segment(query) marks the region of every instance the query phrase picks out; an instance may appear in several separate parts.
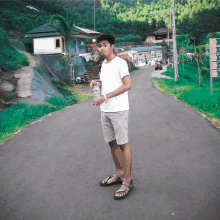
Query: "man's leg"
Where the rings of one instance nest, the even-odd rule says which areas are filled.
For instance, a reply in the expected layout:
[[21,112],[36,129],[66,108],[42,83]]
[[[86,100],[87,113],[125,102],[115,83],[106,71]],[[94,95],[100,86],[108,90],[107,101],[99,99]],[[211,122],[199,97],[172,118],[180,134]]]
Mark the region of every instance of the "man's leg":
[[[132,159],[131,148],[129,144],[130,143],[127,143],[123,145],[119,145],[120,148],[122,152],[123,158],[124,167],[125,171],[125,178],[121,179],[124,181],[128,182],[130,185],[131,181],[131,171]],[[117,196],[122,196],[126,193],[122,192],[120,192],[115,195]],[[125,189],[126,187],[126,185],[122,185],[120,189]]]
[[[122,166],[122,152],[120,148],[119,148],[117,143],[116,140],[112,140],[114,141],[109,142],[109,147],[110,145],[112,155],[116,168],[116,175],[119,177],[121,177],[125,172]],[[107,184],[111,183],[116,181],[117,180],[114,177],[110,178],[107,182]]]

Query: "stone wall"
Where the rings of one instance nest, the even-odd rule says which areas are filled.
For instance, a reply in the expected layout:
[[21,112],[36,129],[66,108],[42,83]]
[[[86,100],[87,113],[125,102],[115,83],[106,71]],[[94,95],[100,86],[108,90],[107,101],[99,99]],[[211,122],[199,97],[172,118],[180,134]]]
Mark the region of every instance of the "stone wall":
[[86,69],[87,73],[86,71],[86,76],[88,83],[92,80],[98,80],[100,79],[99,75],[99,71],[100,67],[97,65],[95,66],[87,66]]

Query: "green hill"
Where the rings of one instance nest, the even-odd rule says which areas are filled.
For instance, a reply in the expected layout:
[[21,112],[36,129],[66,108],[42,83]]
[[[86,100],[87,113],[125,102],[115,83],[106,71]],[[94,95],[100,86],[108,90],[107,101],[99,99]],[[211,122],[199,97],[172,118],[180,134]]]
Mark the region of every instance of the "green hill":
[[[113,33],[121,35],[141,35],[143,36],[154,31],[158,28],[165,27],[168,25],[165,21],[166,17],[171,11],[171,0],[131,0],[127,1],[123,0],[96,0],[96,30],[105,33]],[[75,25],[90,29],[94,29],[94,13],[93,0],[77,0],[67,1],[56,0],[51,1],[43,0],[38,0],[32,1],[24,0],[8,1],[0,1],[1,14],[0,15],[0,27],[7,31],[9,35],[17,31],[20,36],[24,37],[27,32],[35,28],[48,22],[50,18],[53,14],[59,14],[67,18],[75,14]],[[176,12],[176,17],[177,31],[180,33],[186,33],[192,20],[197,20],[206,33],[220,31],[219,25],[220,21],[220,7],[219,9],[220,0],[175,0],[176,4],[175,8]],[[153,13],[153,16],[148,16],[149,13]]]

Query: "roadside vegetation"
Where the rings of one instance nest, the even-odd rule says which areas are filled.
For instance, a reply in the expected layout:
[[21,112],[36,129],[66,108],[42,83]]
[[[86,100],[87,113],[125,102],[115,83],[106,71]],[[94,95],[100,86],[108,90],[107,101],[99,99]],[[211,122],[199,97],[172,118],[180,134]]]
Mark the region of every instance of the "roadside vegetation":
[[[3,110],[0,114],[0,144],[4,142],[7,139],[20,130],[25,126],[55,111],[63,109],[68,106],[75,104],[79,101],[82,101],[89,98],[93,96],[89,94],[84,94],[78,91],[73,90],[70,86],[66,86],[61,91],[64,97],[53,97],[49,99],[45,100],[44,105],[31,105],[24,103],[18,103],[11,106]],[[71,95],[71,92],[74,92],[76,94],[75,96]]]
[[29,64],[27,56],[23,53],[21,53],[14,48],[11,44],[8,38],[7,32],[0,28],[0,68],[6,70],[14,70],[19,69],[24,66],[28,66]]
[[[206,118],[210,120],[216,127],[220,128],[220,78],[213,77],[213,95],[211,95],[210,86],[210,59],[207,52],[209,52],[209,47],[206,46],[209,42],[209,38],[220,38],[220,34],[214,33],[206,34],[197,20],[193,20],[191,24],[191,28],[187,33],[177,36],[177,44],[179,52],[179,56],[178,73],[179,77],[177,82],[175,82],[174,75],[174,70],[171,65],[167,67],[167,71],[161,74],[171,77],[170,79],[154,78],[152,79],[157,82],[161,91],[167,94],[175,96],[176,98],[185,102],[198,112],[202,114]],[[190,53],[193,55],[191,58],[187,57],[186,53]]]
[[[199,81],[197,65],[196,60],[192,62],[186,62],[184,71],[181,64],[178,65],[179,79],[178,83],[175,82],[174,75],[174,70],[171,66],[167,67],[168,71],[164,72],[163,74],[171,77],[170,79],[158,78],[153,78],[159,85],[159,89],[164,93],[171,95],[182,101],[186,103],[194,109],[212,122],[212,124],[219,128],[220,128],[220,78],[213,78],[213,96],[211,96],[209,76],[209,69],[204,71],[202,71],[202,82],[200,87]],[[208,66],[207,59],[202,67]]]
[[140,68],[134,67],[130,72],[130,73],[136,71],[136,70],[140,70]]

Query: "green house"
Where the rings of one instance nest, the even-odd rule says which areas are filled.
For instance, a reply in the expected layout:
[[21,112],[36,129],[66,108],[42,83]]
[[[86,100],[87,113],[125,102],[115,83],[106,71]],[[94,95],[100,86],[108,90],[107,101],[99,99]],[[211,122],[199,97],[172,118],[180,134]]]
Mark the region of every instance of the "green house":
[[86,52],[86,40],[96,38],[97,36],[102,34],[102,33],[83,28],[77,26],[73,26],[70,36],[67,36],[63,35],[59,32],[58,32],[56,28],[52,26],[48,23],[45,24],[33,30],[29,31],[25,37],[29,39],[33,39],[34,54],[66,54],[73,55],[77,53],[80,54],[85,54]]

